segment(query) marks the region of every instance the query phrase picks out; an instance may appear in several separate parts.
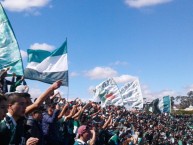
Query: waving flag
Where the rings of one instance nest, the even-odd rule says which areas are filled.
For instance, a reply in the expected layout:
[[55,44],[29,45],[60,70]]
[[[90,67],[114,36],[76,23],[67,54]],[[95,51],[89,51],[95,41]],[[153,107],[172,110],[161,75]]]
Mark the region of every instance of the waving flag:
[[150,111],[156,114],[163,113],[170,113],[171,111],[171,100],[170,96],[165,96],[159,99],[160,98],[158,98],[152,101],[150,105],[150,106],[152,109],[152,111]]
[[62,46],[52,52],[50,52],[43,50],[34,50],[28,49],[28,64],[25,70],[25,78],[33,80],[38,80],[47,83],[51,84],[56,81],[58,80],[62,80],[62,85],[64,86],[68,86],[68,72],[67,53],[67,41],[65,41],[62,45]]
[[166,113],[170,113],[171,111],[171,100],[170,96],[164,96],[161,100],[160,98],[159,104],[159,108],[161,112]]
[[141,109],[142,107],[143,109],[143,99],[140,86],[139,81],[137,78],[136,80],[135,80],[132,82],[130,82],[126,84],[121,88],[120,87],[120,92],[122,96],[124,104],[124,105],[127,109],[136,108],[136,107]]
[[0,69],[6,68],[8,67],[10,68],[9,73],[14,73],[17,75],[23,75],[23,66],[20,52],[18,44],[12,28],[7,16],[1,4],[0,5]]
[[108,105],[114,104],[115,105],[123,105],[123,101],[122,100],[121,95],[118,88],[116,84],[112,78],[109,79],[103,82],[96,86],[95,90],[93,91],[95,91],[94,100],[100,100],[101,102],[102,107],[104,107]]

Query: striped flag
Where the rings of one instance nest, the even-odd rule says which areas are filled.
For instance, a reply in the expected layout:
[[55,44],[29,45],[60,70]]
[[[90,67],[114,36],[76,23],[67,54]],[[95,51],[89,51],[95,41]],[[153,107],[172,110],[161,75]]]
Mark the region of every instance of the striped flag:
[[164,96],[161,100],[160,98],[159,104],[159,108],[161,112],[166,113],[170,113],[171,111],[171,100],[170,96]]
[[29,49],[27,50],[28,54],[28,64],[25,70],[25,78],[33,80],[36,80],[51,84],[56,81],[58,80],[62,80],[62,85],[64,86],[68,86],[68,72],[67,53],[67,41],[65,41],[62,45],[62,46],[52,52],[50,52],[43,50],[35,50]]
[[156,114],[159,113],[170,113],[171,111],[171,100],[170,96],[165,96],[160,99],[158,98],[154,100],[153,100],[150,106],[152,107],[152,112]]
[[13,30],[4,10],[1,4],[0,5],[0,69],[6,68],[8,67],[10,68],[9,73],[14,73],[21,76],[23,75],[23,67],[22,60],[20,52],[18,43],[14,34]]

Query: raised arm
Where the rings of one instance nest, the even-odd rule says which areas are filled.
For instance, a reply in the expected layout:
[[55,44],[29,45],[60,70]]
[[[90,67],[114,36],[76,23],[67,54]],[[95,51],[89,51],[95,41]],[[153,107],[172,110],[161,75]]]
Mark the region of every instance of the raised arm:
[[41,107],[39,106],[43,104],[43,103],[49,95],[50,94],[56,89],[57,89],[61,86],[62,82],[60,81],[61,80],[57,81],[50,86],[44,93],[39,96],[35,102],[26,108],[25,113],[25,114],[29,114],[30,113],[39,107]]
[[95,145],[96,139],[96,133],[94,128],[92,131],[91,129],[92,137],[90,141],[90,144],[88,145]]
[[96,116],[97,114],[101,112],[101,110],[98,110],[97,112],[90,115],[92,117]]
[[71,119],[74,114],[76,109],[76,106],[74,105],[69,115],[67,117],[66,115],[66,120],[70,119],[70,117]]
[[62,110],[58,116],[58,119],[61,119],[67,109],[69,105],[68,102],[62,109]]
[[72,117],[73,118],[76,120],[78,120],[80,117],[82,113],[82,109],[84,109],[82,107],[78,110],[79,111],[75,113]]
[[111,118],[111,114],[108,119],[102,127],[104,129],[107,127],[112,117]]

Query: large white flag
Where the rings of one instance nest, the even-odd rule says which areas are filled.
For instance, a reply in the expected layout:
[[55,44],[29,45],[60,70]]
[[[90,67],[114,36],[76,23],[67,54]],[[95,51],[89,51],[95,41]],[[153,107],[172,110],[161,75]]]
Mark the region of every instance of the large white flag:
[[38,80],[43,82],[51,84],[56,81],[58,80],[62,80],[62,85],[64,86],[68,86],[68,72],[67,53],[67,41],[65,41],[60,48],[57,49],[52,52],[50,52],[43,50],[34,50],[28,49],[28,64],[25,70],[25,78],[34,80]]
[[127,109],[136,108],[141,108],[139,109],[143,108],[143,98],[140,86],[139,80],[137,79],[136,79],[132,82],[130,82],[126,84],[121,88],[120,89],[120,93],[121,93],[124,105]]
[[94,97],[95,102],[96,100],[100,100],[101,102],[101,106],[104,107],[108,105],[115,104],[113,105],[118,105],[122,106],[123,104],[122,98],[119,90],[115,82],[112,78],[109,79],[103,82],[96,86],[95,90],[93,91],[95,92]]

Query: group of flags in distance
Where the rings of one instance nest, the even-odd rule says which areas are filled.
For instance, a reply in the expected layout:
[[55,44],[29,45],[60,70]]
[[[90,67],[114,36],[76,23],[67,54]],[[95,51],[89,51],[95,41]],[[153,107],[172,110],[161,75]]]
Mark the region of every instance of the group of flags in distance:
[[68,86],[68,73],[67,52],[67,39],[62,45],[62,46],[52,52],[47,51],[43,50],[35,50],[29,49],[27,50],[28,56],[28,64],[25,70],[23,69],[23,65],[20,51],[19,46],[8,18],[1,4],[0,5],[0,70],[4,69],[5,68],[9,68],[9,74],[14,73],[19,76],[23,76],[24,75],[26,79],[38,80],[47,83],[51,84],[57,80],[62,80],[62,85],[64,86]]
[[122,87],[119,89],[116,83],[113,79],[114,78],[110,78],[97,85],[96,88],[94,90],[94,98],[93,100],[97,102],[100,101],[103,108],[104,107],[109,105],[124,106],[128,109],[139,108],[137,109],[142,109],[143,107],[143,98],[141,90],[139,81],[137,78],[133,81],[127,83]]
[[[116,83],[113,79],[114,78],[108,78],[110,79],[105,80],[95,87],[93,101],[97,102],[101,102],[101,106],[104,107],[108,106],[109,105],[124,106],[125,108],[129,110],[138,109],[144,109],[144,101],[140,85],[139,80],[140,79],[136,78],[132,81],[129,82],[124,85],[119,89]],[[165,96],[162,98],[153,100],[148,106],[148,111],[155,113],[170,113],[171,111],[171,100],[170,96]]]

